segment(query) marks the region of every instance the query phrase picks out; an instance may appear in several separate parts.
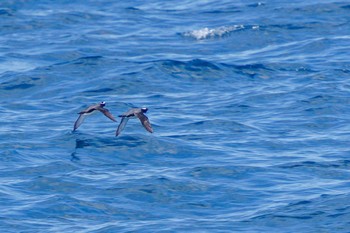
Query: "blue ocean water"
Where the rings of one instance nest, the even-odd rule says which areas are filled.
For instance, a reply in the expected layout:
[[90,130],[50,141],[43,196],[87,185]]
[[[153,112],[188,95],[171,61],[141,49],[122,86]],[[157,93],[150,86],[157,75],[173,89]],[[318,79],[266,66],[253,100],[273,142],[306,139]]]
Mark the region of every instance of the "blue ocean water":
[[[350,3],[346,1],[327,0],[311,1],[255,1],[249,0],[167,1],[57,0],[2,0],[0,4],[0,109],[1,116],[0,137],[0,232],[293,232],[350,232],[350,150],[349,146],[350,118]],[[115,117],[132,107],[149,107],[147,114],[154,129],[153,135],[144,130],[138,120],[130,120],[121,136],[115,137],[116,124],[100,114],[89,116],[77,131],[71,132],[78,112],[99,101],[107,101],[107,107]]]

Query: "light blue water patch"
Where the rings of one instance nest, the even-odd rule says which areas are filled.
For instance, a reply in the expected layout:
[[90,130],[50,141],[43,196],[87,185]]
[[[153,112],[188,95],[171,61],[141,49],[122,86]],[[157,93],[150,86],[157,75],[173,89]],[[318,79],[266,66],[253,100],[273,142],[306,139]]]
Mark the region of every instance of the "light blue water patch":
[[[9,1],[0,2],[0,108],[2,123],[0,127],[0,201],[2,208],[0,215],[1,232],[307,232],[349,232],[349,162],[350,68],[348,62],[350,42],[348,26],[349,2],[325,0],[316,3],[301,1],[260,2],[256,1],[138,1],[134,2],[96,1]],[[117,116],[133,107],[148,107],[147,115],[154,130],[153,134],[146,131],[138,119],[130,119],[120,137],[114,136],[121,119]],[[87,117],[78,130],[72,132],[79,111],[104,100],[106,107],[119,121],[113,122],[100,113]]]

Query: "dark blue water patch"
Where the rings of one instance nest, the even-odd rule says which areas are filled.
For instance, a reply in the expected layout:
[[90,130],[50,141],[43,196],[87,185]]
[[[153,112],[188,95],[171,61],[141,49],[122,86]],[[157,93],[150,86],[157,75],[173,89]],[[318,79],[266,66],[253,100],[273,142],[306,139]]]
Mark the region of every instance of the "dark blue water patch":
[[265,3],[263,2],[257,2],[259,3],[254,3],[246,5],[249,7],[255,8],[259,7],[263,7],[268,4]]
[[[242,78],[246,79],[247,78],[251,79],[262,78],[272,78],[272,74],[273,70],[269,70],[269,68],[256,66],[254,64],[245,66],[224,64],[225,63],[217,63],[209,61],[197,60],[191,61],[167,61],[160,63],[162,64],[156,63],[160,70],[165,73],[171,82],[181,82],[187,85],[189,89],[193,85],[192,81],[194,80],[198,81],[197,85],[205,86],[211,83],[213,87],[219,87],[231,89],[239,86],[246,80],[242,80]],[[236,81],[238,82],[233,85],[231,84]]]
[[191,72],[200,72],[204,70],[220,70],[220,68],[214,64],[210,62],[204,60],[198,59],[194,59],[196,60],[193,60],[186,62],[172,60],[166,61],[162,61],[162,66],[166,67],[168,70],[169,68],[174,70],[178,69]]
[[24,83],[24,84],[13,85],[3,88],[6,90],[21,89],[26,89],[36,86],[33,84],[28,84]]
[[98,64],[96,62],[100,60],[101,58],[102,60],[102,56],[89,56],[87,57],[82,57],[77,59],[77,60],[71,62],[74,64],[81,65],[85,65],[90,66]]
[[350,9],[350,5],[342,5],[341,8],[346,9],[346,10]]
[[137,12],[142,10],[136,7],[126,7],[125,9],[132,12]]
[[307,29],[308,27],[307,25],[303,24],[278,24],[276,25],[269,25],[269,28],[286,29],[291,30],[296,30]]
[[123,147],[138,147],[144,145],[146,145],[146,143],[142,138],[135,136],[129,135],[125,135],[126,133],[124,135],[120,135],[117,139],[116,137],[116,143],[115,141],[116,146]]
[[325,168],[344,169],[348,169],[348,168],[350,165],[350,161],[348,160],[341,160],[339,161],[329,161],[321,163],[313,161],[307,161],[289,164],[288,165],[286,164],[280,166],[283,168],[291,169],[298,168]]
[[[342,195],[320,195],[320,197],[307,201],[302,201],[269,211],[271,213],[263,214],[254,218],[248,222],[258,224],[260,227],[267,226],[273,227],[284,223],[283,229],[287,231],[304,230],[311,230],[316,227],[324,230],[332,228],[333,229],[338,229],[341,233],[348,228],[348,222],[345,220],[349,215],[348,207],[344,207],[339,200],[348,198],[346,194]],[[328,219],[330,213],[340,208],[341,208],[343,213],[333,218]],[[318,211],[322,205],[324,211]]]
[[333,180],[343,181],[346,183],[349,177],[349,175],[346,170],[348,166],[347,164],[341,164],[344,162],[338,161],[340,162],[336,161],[324,162],[323,163],[310,161],[306,161],[304,162],[297,162],[280,166],[281,168],[285,170],[285,172],[292,172],[292,173],[296,172],[300,174],[302,174],[306,177],[314,178],[316,177],[320,179],[325,179],[330,181]]
[[5,16],[14,16],[14,14],[13,10],[12,10],[8,8],[0,8],[0,15],[4,17]]
[[22,76],[18,77],[11,75],[13,77],[8,81],[2,82],[0,85],[1,88],[8,91],[10,90],[19,89],[27,89],[36,86],[35,82],[36,84],[41,79],[37,77],[30,77]]
[[279,76],[280,75],[284,73],[283,68],[278,65],[274,64],[245,64],[241,65],[237,64],[237,65],[233,64],[221,63],[221,65],[233,72],[234,72],[233,75],[240,76],[252,79],[265,79],[276,78],[276,72],[280,72]]
[[328,104],[332,104],[336,98],[334,97],[336,96],[332,96],[325,94],[321,95],[317,95],[310,98],[306,100],[301,101],[303,102],[312,105],[317,105]]
[[[198,59],[194,59],[196,60],[193,60],[188,63],[189,67],[205,67],[209,68],[213,70],[220,70],[220,68],[214,64],[210,62],[204,60]],[[190,68],[189,71],[192,71]],[[195,71],[197,70],[195,69],[194,69]]]
[[201,12],[204,14],[216,14],[214,15],[223,14],[233,14],[242,12],[242,10],[238,7],[229,7],[231,8],[219,9],[212,10],[206,11]]
[[[245,65],[225,65],[229,67],[229,68],[233,68],[232,67],[236,70],[236,72],[240,74],[247,75],[252,78],[257,77],[257,75],[261,73],[262,74],[263,74],[274,71],[274,68],[265,66],[266,65],[260,64],[247,64]],[[261,75],[259,76],[263,77]]]
[[84,91],[87,93],[107,93],[115,90],[111,88],[100,88],[102,89],[97,89]]
[[[4,1],[0,10],[1,44],[7,45],[0,47],[1,77],[0,87],[2,122],[0,137],[1,182],[0,199],[2,203],[1,228],[2,232],[79,232],[158,231],[269,232],[301,232],[335,231],[346,232],[349,227],[349,207],[347,203],[349,188],[348,134],[349,92],[347,59],[348,55],[347,15],[349,3],[329,1],[311,3],[303,1],[270,3],[198,2],[114,2],[105,0],[97,2],[63,1],[52,3],[45,1]],[[116,116],[133,106],[149,106],[148,116],[155,131],[152,135],[144,130],[138,120],[130,121],[120,137],[114,137],[118,123],[111,122],[101,114],[89,117],[75,133],[71,132],[78,112],[85,107],[103,100],[107,101],[109,110]]]
[[101,56],[85,56],[83,57],[79,57],[76,59],[68,61],[63,61],[65,62],[54,64],[57,65],[64,65],[68,64],[79,65],[85,65],[89,66],[92,65],[96,65],[104,58]]
[[[117,136],[116,138],[114,133],[108,136],[104,136],[103,137],[104,133],[99,133],[99,134],[91,132],[73,132],[75,139],[75,149],[82,149],[91,147],[96,149],[105,148],[113,148],[114,146],[118,146],[119,142]],[[142,138],[138,137],[126,136],[128,140],[129,139],[130,143],[131,144],[127,146],[132,146],[135,141],[142,143]],[[116,124],[113,129],[117,127]]]

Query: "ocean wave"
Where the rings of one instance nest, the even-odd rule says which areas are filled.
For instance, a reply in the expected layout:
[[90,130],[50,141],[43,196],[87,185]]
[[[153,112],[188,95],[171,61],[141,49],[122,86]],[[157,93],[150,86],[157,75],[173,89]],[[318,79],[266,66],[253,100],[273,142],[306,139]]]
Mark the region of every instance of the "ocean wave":
[[[54,5],[45,1],[7,1],[1,5],[0,88],[2,120],[0,138],[0,165],[2,210],[0,227],[3,232],[73,232],[164,231],[232,231],[253,232],[270,232],[276,229],[293,232],[349,229],[350,206],[347,201],[350,196],[349,124],[350,96],[349,34],[346,19],[350,5],[333,0],[315,4],[284,1],[260,3],[237,1],[163,1],[136,2],[104,1],[77,1],[67,4],[57,0]],[[153,135],[144,130],[138,119],[130,120],[121,136],[115,138],[115,131],[122,119],[112,122],[99,113],[87,118],[79,130],[72,132],[77,113],[89,105],[104,100],[112,114],[116,116],[131,107],[149,107],[147,114],[154,130]]]

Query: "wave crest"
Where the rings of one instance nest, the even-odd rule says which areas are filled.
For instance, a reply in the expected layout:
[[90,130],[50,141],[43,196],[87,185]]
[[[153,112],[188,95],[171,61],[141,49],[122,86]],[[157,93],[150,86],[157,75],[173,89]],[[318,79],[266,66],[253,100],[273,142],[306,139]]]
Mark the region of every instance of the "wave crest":
[[210,28],[206,27],[201,29],[191,31],[183,33],[183,35],[188,37],[192,37],[198,40],[206,39],[210,38],[221,37],[226,35],[234,31],[241,30],[245,28],[243,25],[235,25],[231,26],[223,26],[215,28]]

